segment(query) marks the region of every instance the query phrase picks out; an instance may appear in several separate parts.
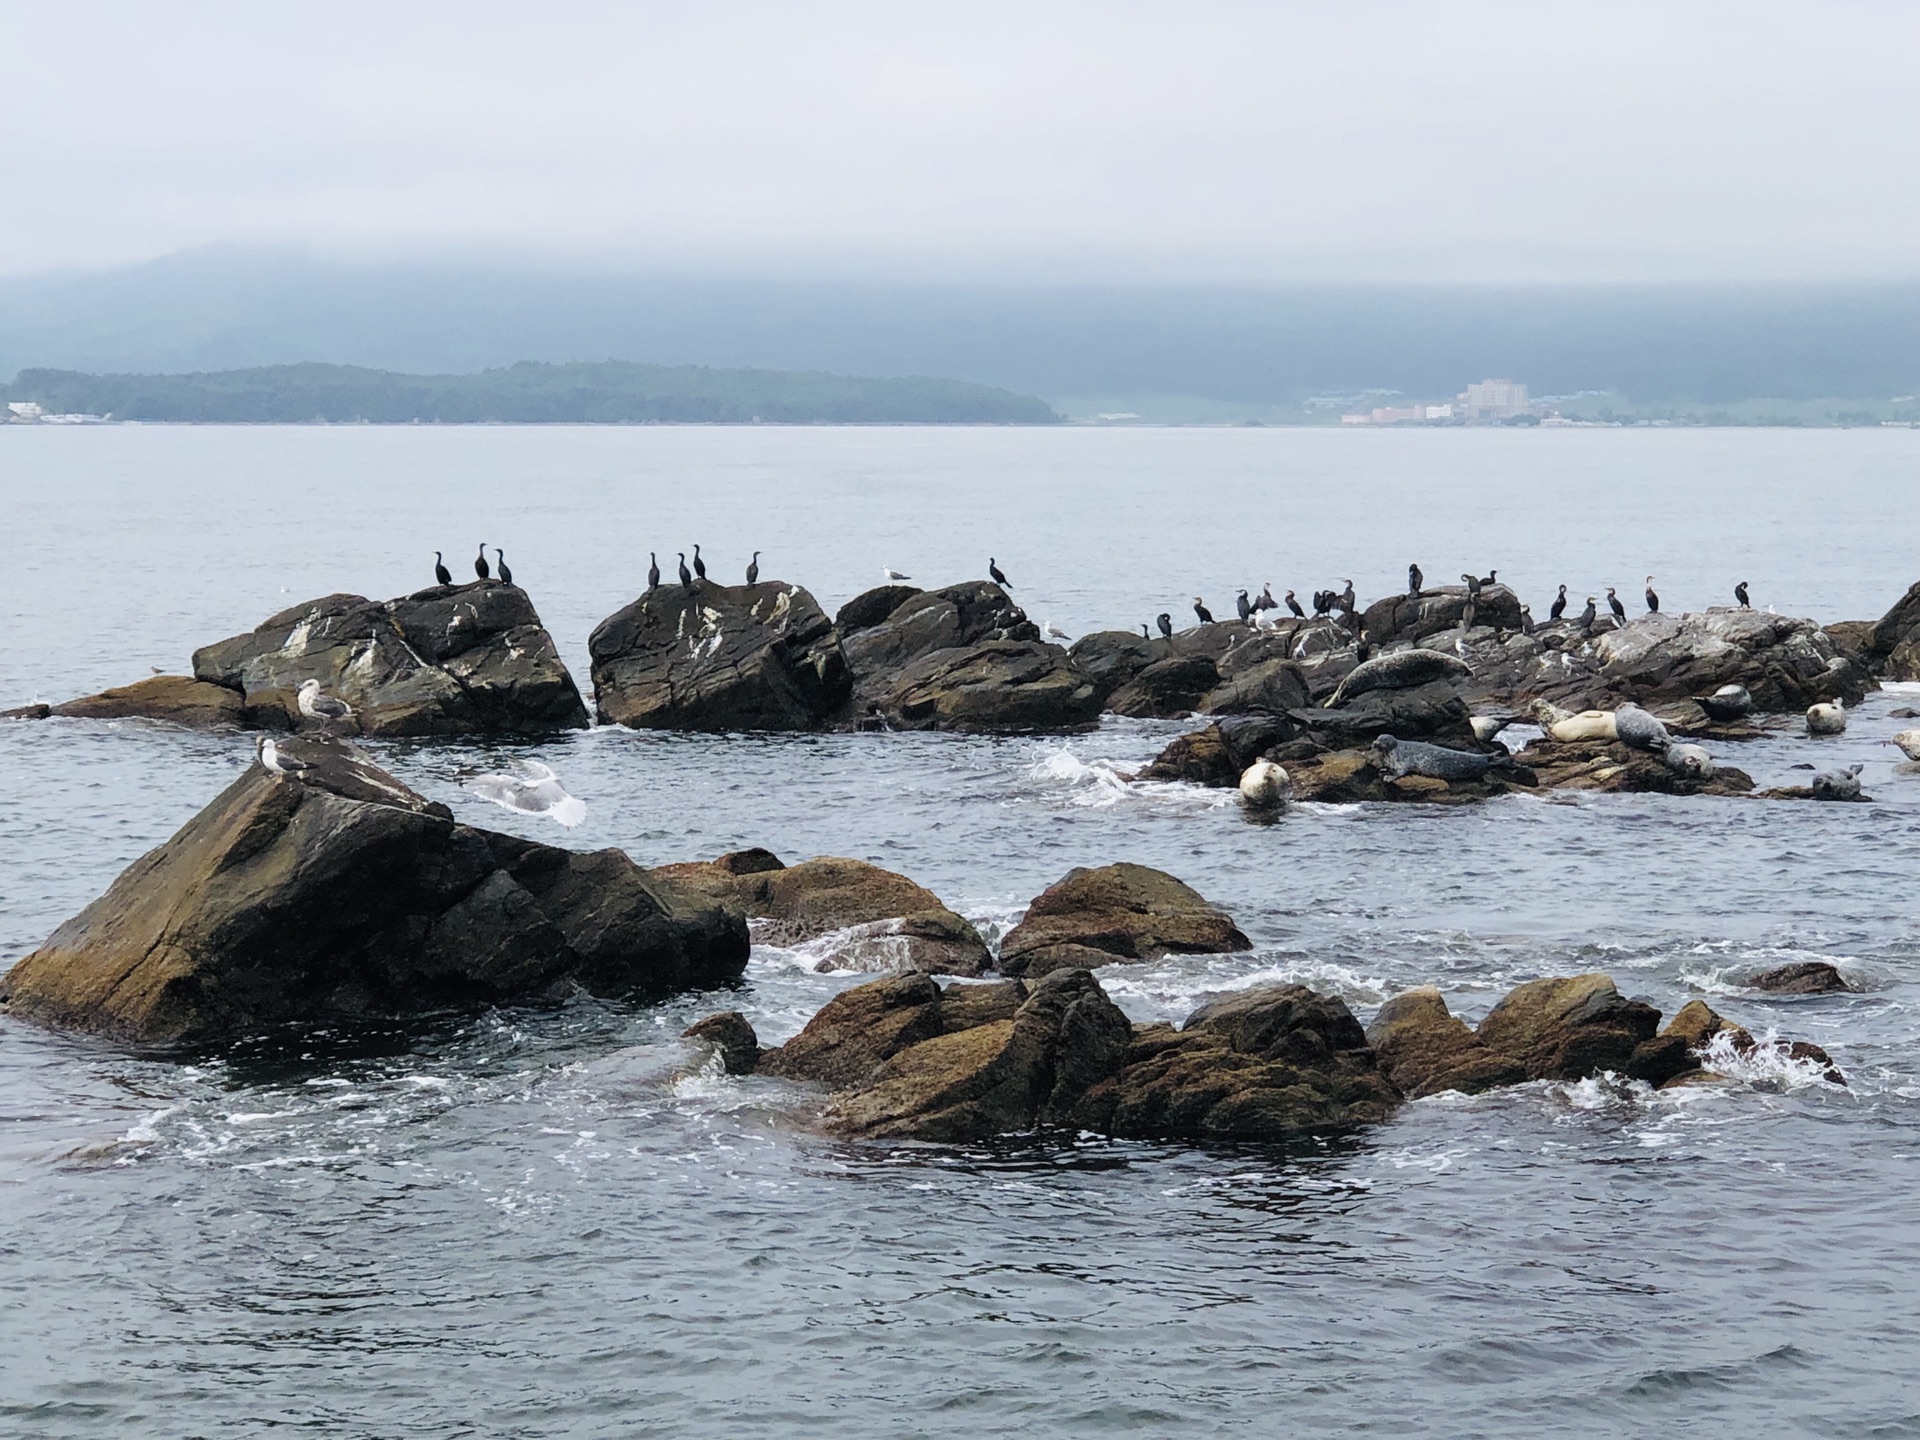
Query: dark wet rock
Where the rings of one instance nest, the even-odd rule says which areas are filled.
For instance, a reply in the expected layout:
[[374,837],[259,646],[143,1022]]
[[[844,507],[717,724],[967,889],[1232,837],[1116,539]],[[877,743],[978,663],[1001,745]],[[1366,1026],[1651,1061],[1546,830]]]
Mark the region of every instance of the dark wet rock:
[[1516,762],[1531,768],[1542,788],[1617,793],[1652,793],[1678,795],[1745,795],[1752,791],[1754,782],[1745,771],[1717,763],[1711,775],[1702,780],[1675,771],[1658,755],[1631,748],[1618,740],[1556,741],[1543,738],[1531,742],[1515,756]]
[[950,983],[942,987],[941,1018],[943,1033],[952,1033],[979,1025],[1012,1019],[1028,996],[1029,986],[1018,978],[999,981],[976,984]]
[[653,997],[729,983],[743,972],[749,947],[745,922],[735,913],[686,894],[617,851],[574,852],[462,825],[343,743],[296,737],[280,743],[282,756],[306,769],[283,777],[253,765],[172,838],[128,867],[105,893],[13,969],[3,984],[16,1017],[146,1043],[221,1041],[276,1022],[407,1015],[442,1008],[553,1000],[575,991]]
[[1884,678],[1895,681],[1920,681],[1920,582],[1915,582],[1905,593],[1880,619],[1869,626],[1860,638],[1860,653]]
[[1813,994],[1849,992],[1854,989],[1834,964],[1821,961],[1804,961],[1771,968],[1754,976],[1750,982],[1753,987],[1763,991],[1788,994]]
[[669,865],[656,872],[683,889],[738,908],[748,916],[767,922],[755,931],[762,942],[788,948],[829,935],[835,936],[834,948],[820,960],[819,968],[864,971],[914,970],[965,976],[981,975],[992,963],[992,955],[974,927],[923,887],[901,875],[860,860],[825,856],[788,867],[766,850],[739,852],[712,862]]
[[799,1034],[781,1046],[763,1052],[758,1070],[777,1077],[818,1082],[837,1088],[860,1082],[894,1054],[942,1033],[940,987],[927,975],[915,973],[868,983],[843,991],[813,1016]]
[[[1459,630],[1465,612],[1467,593],[1465,586],[1445,586],[1422,590],[1417,596],[1397,595],[1377,601],[1367,608],[1362,618],[1363,631],[1377,647],[1394,642],[1416,642],[1445,631]],[[1515,631],[1521,630],[1520,601],[1506,585],[1484,586],[1476,603],[1476,625],[1496,630]]]
[[965,650],[993,641],[1039,641],[1039,632],[1005,591],[990,581],[975,581],[909,595],[882,620],[843,637],[844,654],[855,681],[855,710],[864,715],[884,700],[905,670],[937,652]]
[[703,731],[815,729],[846,706],[852,680],[831,623],[808,591],[779,581],[733,587],[698,580],[691,586],[668,584],[654,588],[598,625],[588,641],[600,720],[632,727]]
[[1259,713],[1229,715],[1203,729],[1174,738],[1157,757],[1133,777],[1137,781],[1185,782],[1219,788],[1237,787],[1243,772],[1258,759],[1271,758],[1298,738],[1301,728],[1290,716]]
[[990,732],[1059,731],[1090,727],[1097,722],[1101,703],[1098,688],[1071,664],[1061,648],[1032,640],[1007,639],[929,653],[902,669],[871,701],[873,716],[890,728]]
[[1608,1070],[1629,1074],[1636,1049],[1656,1034],[1660,1015],[1650,1004],[1621,996],[1610,976],[1593,973],[1571,977],[1542,979],[1518,986],[1499,1002],[1476,1029],[1477,1038],[1493,1053],[1517,1063],[1530,1079],[1577,1080]]
[[[1718,1041],[1735,1056],[1746,1058],[1753,1056],[1770,1042],[1760,1042],[1745,1028],[1723,1018],[1703,1001],[1695,999],[1683,1006],[1660,1033],[1662,1040],[1676,1040],[1684,1044],[1697,1067],[1703,1059],[1712,1059],[1706,1051]],[[1822,1067],[1822,1078],[1829,1083],[1846,1086],[1846,1077],[1822,1047],[1807,1041],[1774,1041],[1768,1047],[1789,1059],[1812,1062]],[[1684,1080],[1692,1072],[1682,1071],[1677,1078]]]
[[[91,719],[140,718],[171,722],[195,729],[240,728],[251,719],[240,691],[183,676],[164,675],[57,705],[34,707],[38,712],[31,715],[7,712],[20,718],[46,718],[50,716]],[[285,724],[285,714],[275,706],[265,718],[268,723]]]
[[1134,632],[1109,630],[1090,633],[1075,641],[1067,650],[1071,662],[1096,685],[1104,699],[1156,661],[1173,654],[1170,642],[1160,638],[1149,639]]
[[1405,688],[1372,690],[1337,706],[1294,711],[1295,717],[1325,743],[1335,748],[1369,743],[1382,733],[1408,739],[1473,741],[1472,711],[1451,680],[1438,680]]
[[1291,660],[1270,659],[1236,670],[1202,698],[1198,707],[1204,713],[1221,715],[1262,714],[1280,715],[1309,706],[1311,698],[1306,677],[1300,666]]
[[1092,1087],[1072,1118],[1079,1127],[1126,1138],[1284,1140],[1384,1121],[1400,1098],[1377,1064],[1362,1030],[1343,1002],[1294,984],[1260,986],[1213,1002],[1193,1013],[1179,1031],[1164,1025],[1139,1028],[1115,1075]]
[[712,1047],[721,1059],[725,1073],[733,1075],[752,1074],[757,1067],[760,1055],[758,1037],[751,1023],[739,1011],[726,1011],[702,1019],[682,1032],[682,1038]]
[[1425,986],[1391,997],[1377,1012],[1366,1033],[1382,1071],[1409,1100],[1450,1090],[1471,1094],[1523,1082],[1530,1078],[1523,1063],[1492,1050],[1464,1022],[1451,1014],[1439,990]]
[[845,603],[834,617],[834,627],[843,639],[864,630],[870,629],[888,619],[906,601],[925,592],[912,585],[888,584],[868,590]]
[[1121,862],[1095,869],[1077,868],[1030,903],[1026,916],[1002,941],[998,969],[1012,975],[1040,975],[1055,969],[1152,959],[1171,954],[1215,953],[1248,950],[1252,944],[1228,916],[1171,875],[1143,866]]
[[897,1051],[860,1083],[834,1097],[825,1114],[827,1126],[838,1134],[876,1138],[902,1138],[953,1143],[1065,1123],[1080,1112],[1089,1090],[1110,1076],[1128,1052],[1133,1027],[1086,970],[1061,970],[1038,980],[1012,1016],[946,1032]]
[[1204,655],[1193,654],[1172,656],[1152,662],[1112,693],[1105,706],[1115,714],[1139,718],[1172,718],[1192,713],[1221,683],[1216,661]]
[[201,648],[192,656],[195,679],[241,693],[247,724],[299,726],[296,691],[309,678],[355,709],[352,729],[366,735],[537,734],[587,726],[589,719],[580,694],[526,593],[512,584],[478,582],[433,588],[384,602],[342,593],[298,605],[268,619],[253,631]]

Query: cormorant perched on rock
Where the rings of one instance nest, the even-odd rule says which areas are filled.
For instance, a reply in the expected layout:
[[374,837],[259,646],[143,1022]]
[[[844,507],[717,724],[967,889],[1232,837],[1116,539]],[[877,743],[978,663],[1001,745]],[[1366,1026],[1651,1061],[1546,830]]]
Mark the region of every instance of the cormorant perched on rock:
[[1141,626],[1142,634],[1143,638],[1151,638],[1148,626],[1142,621]]
[[1173,632],[1170,614],[1162,611],[1157,617],[1156,624],[1163,638],[1171,640]]
[[1416,562],[1408,566],[1408,596],[1418,596],[1422,589],[1424,577],[1423,573]]
[[498,576],[500,583],[512,585],[512,574],[504,559],[503,551],[499,547],[495,547]]
[[1248,597],[1248,592],[1244,589],[1237,591],[1236,600],[1236,609],[1240,620],[1244,623],[1248,622],[1253,611],[1253,607]]
[[746,582],[749,587],[757,584],[759,572],[758,557],[761,552],[755,550],[746,571]]
[[658,588],[660,581],[660,572],[657,562],[657,556],[656,552],[650,552],[650,565],[648,573],[648,590]]
[[1536,632],[1536,625],[1528,606],[1522,605],[1520,615],[1522,632],[1528,636],[1533,636]]
[[1624,623],[1626,616],[1626,612],[1623,604],[1618,597],[1614,586],[1607,586],[1607,594],[1609,607],[1618,622]]
[[1590,632],[1597,617],[1596,597],[1588,596],[1586,606],[1577,623],[1582,627],[1583,632]]
[[990,556],[989,567],[989,576],[995,583],[1003,588],[1012,588],[1011,583],[998,566],[996,557]]
[[1342,609],[1349,614],[1355,613],[1356,603],[1356,594],[1353,581],[1347,578],[1344,583],[1344,588],[1339,597],[1339,603]]
[[1285,602],[1292,615],[1298,618],[1304,618],[1305,612],[1297,600],[1294,590],[1287,590],[1285,597]]
[[1461,578],[1466,588],[1469,599],[1477,598],[1481,583],[1477,577],[1467,573],[1462,573]]
[[474,567],[477,577],[483,581],[490,578],[490,571],[488,563],[485,558],[485,545],[483,541],[479,547],[479,552],[474,562]]
[[1262,595],[1254,600],[1253,605],[1255,610],[1264,611],[1278,608],[1278,604],[1271,592],[1271,583],[1267,582],[1263,587]]
[[1461,627],[1463,631],[1471,630],[1475,625],[1477,618],[1477,596],[1471,593],[1462,609]]
[[706,567],[700,553],[700,546],[697,542],[694,547],[692,564],[695,575],[702,580],[706,579]]
[[679,556],[678,570],[681,586],[691,588],[694,578],[686,563],[686,557],[684,552],[678,552]]
[[1562,583],[1558,588],[1557,596],[1550,606],[1550,620],[1557,622],[1562,618],[1567,604],[1567,587]]
[[1736,585],[1734,593],[1741,608],[1751,608],[1747,582],[1741,581]]
[[1486,577],[1482,577],[1478,580],[1476,588],[1491,586],[1497,583],[1497,570],[1490,569],[1489,573]]
[[1213,623],[1214,619],[1213,615],[1205,606],[1201,597],[1195,596],[1193,604],[1193,608],[1200,624],[1208,624]]
[[1648,575],[1646,581],[1645,598],[1649,612],[1657,613],[1660,607],[1659,598],[1653,587],[1654,576]]
[[1314,595],[1313,600],[1314,613],[1318,616],[1325,616],[1331,611],[1334,598],[1333,592],[1329,591],[1317,590]]
[[444,564],[442,552],[436,550],[436,558],[435,571],[437,583],[442,586],[449,586],[453,583],[451,573]]

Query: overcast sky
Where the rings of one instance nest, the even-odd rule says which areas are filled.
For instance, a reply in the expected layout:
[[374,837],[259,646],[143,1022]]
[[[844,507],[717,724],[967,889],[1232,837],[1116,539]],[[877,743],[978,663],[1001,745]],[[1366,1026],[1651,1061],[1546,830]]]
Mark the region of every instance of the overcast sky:
[[1920,265],[1920,5],[1904,3],[1263,3],[729,3],[560,3],[100,4],[0,3],[0,274],[116,264],[208,244],[289,244],[368,257],[500,252],[575,263],[979,279],[1413,280],[1916,277]]

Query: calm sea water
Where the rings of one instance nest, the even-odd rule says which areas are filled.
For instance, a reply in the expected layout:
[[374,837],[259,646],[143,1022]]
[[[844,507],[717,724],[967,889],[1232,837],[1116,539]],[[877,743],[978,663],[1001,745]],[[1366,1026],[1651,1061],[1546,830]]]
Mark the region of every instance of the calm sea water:
[[[55,1436],[978,1436],[983,1434],[1920,1435],[1920,931],[1912,880],[1920,842],[1920,783],[1880,744],[1920,688],[1875,695],[1840,739],[1773,738],[1726,754],[1768,784],[1805,778],[1795,764],[1866,761],[1871,807],[1618,797],[1500,801],[1469,811],[1306,807],[1259,827],[1214,793],[1117,781],[1183,726],[1126,722],[1066,740],[922,736],[674,737],[597,730],[538,747],[590,809],[571,835],[478,802],[455,784],[491,747],[378,745],[383,763],[469,820],[659,864],[745,845],[866,857],[912,874],[994,932],[1071,865],[1128,858],[1172,870],[1233,911],[1254,952],[1110,969],[1102,977],[1135,1018],[1179,1017],[1212,993],[1282,977],[1339,992],[1362,1017],[1397,988],[1434,981],[1471,1017],[1521,979],[1602,968],[1667,1010],[1698,994],[1738,1021],[1825,1044],[1854,1081],[1844,1090],[1774,1065],[1727,1087],[1658,1095],[1598,1081],[1420,1101],[1372,1132],[1295,1151],[1016,1141],[972,1150],[847,1145],[818,1137],[806,1091],[700,1071],[672,1037],[699,1014],[739,1005],[776,1041],[855,977],[813,974],[810,954],[757,949],[743,990],[661,1005],[495,1013],[380,1035],[286,1034],[185,1065],[0,1021],[0,1433]],[[138,679],[297,600],[342,589],[385,597],[427,583],[436,546],[462,574],[478,541],[501,544],[584,684],[587,631],[696,540],[724,578],[761,548],[763,573],[804,583],[831,609],[893,566],[933,584],[978,576],[996,555],[1031,614],[1077,634],[1252,586],[1398,588],[1410,559],[1435,578],[1494,566],[1542,608],[1554,584],[1635,595],[1650,571],[1671,610],[1721,601],[1744,578],[1759,604],[1829,620],[1877,615],[1919,574],[1920,433],[365,429],[146,429],[0,430],[7,581],[0,598],[0,706]],[[11,962],[188,818],[250,758],[247,740],[127,723],[0,724],[0,961]],[[1862,988],[1850,997],[1762,997],[1740,984],[1755,968],[1809,956],[1837,960]]]

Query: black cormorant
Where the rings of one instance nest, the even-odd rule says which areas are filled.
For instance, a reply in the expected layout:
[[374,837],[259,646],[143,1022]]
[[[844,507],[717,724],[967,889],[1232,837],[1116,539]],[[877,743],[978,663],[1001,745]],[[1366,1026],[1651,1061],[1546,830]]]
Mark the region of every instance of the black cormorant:
[[1253,611],[1253,607],[1248,597],[1248,592],[1244,589],[1237,592],[1236,601],[1236,609],[1240,620],[1244,623],[1248,621]]
[[444,564],[442,552],[436,551],[435,573],[438,585],[449,586],[453,583],[451,573]]
[[997,560],[990,556],[989,569],[990,578],[998,585],[1004,588],[1012,588],[1011,583],[997,565]]
[[1172,639],[1173,629],[1170,614],[1162,611],[1157,617],[1156,622],[1162,636],[1167,639]]
[[496,546],[496,558],[499,581],[504,584],[512,585],[512,574],[504,559],[503,551]]
[[1339,603],[1342,609],[1350,614],[1355,613],[1356,593],[1352,579],[1345,579],[1344,588],[1339,597]]
[[1418,596],[1422,588],[1424,578],[1423,573],[1417,563],[1408,565],[1408,596]]
[[1142,634],[1143,638],[1151,638],[1148,626],[1142,621],[1141,626]]
[[1550,606],[1550,621],[1559,621],[1563,615],[1567,604],[1567,587],[1562,583],[1558,588],[1557,596]]
[[1615,587],[1608,586],[1607,593],[1609,607],[1618,622],[1624,623],[1626,616],[1626,611],[1616,592]]
[[1478,580],[1476,588],[1481,587],[1491,586],[1497,583],[1497,570],[1490,570],[1486,577],[1482,577]]
[[657,556],[656,552],[650,552],[650,565],[648,573],[648,586],[649,590],[657,588],[660,582],[660,572],[657,562]]
[[1470,574],[1463,573],[1461,578],[1466,587],[1469,598],[1477,597],[1482,583],[1478,578]]
[[749,587],[757,584],[759,572],[758,557],[761,552],[755,550],[746,571],[746,582]]
[[1649,612],[1657,613],[1660,607],[1658,594],[1652,589],[1654,576],[1649,575],[1646,579],[1645,599]]
[[1294,590],[1287,590],[1285,597],[1285,602],[1292,615],[1298,618],[1304,618],[1305,612],[1297,600]]
[[694,547],[692,564],[695,574],[702,580],[706,579],[706,568],[700,553],[700,546],[697,542]]
[[678,572],[681,584],[685,587],[692,587],[694,577],[686,563],[686,558],[684,552],[679,552]]
[[1595,597],[1587,597],[1585,610],[1578,618],[1578,622],[1584,632],[1590,632],[1597,616],[1597,611]]
[[1741,581],[1736,585],[1734,593],[1741,608],[1751,608],[1747,582]]
[[1213,623],[1214,619],[1213,615],[1205,606],[1201,597],[1195,596],[1193,608],[1200,624],[1208,624]]
[[484,553],[486,547],[483,541],[479,548],[479,552],[474,562],[474,567],[477,577],[483,581],[490,578],[490,569]]

